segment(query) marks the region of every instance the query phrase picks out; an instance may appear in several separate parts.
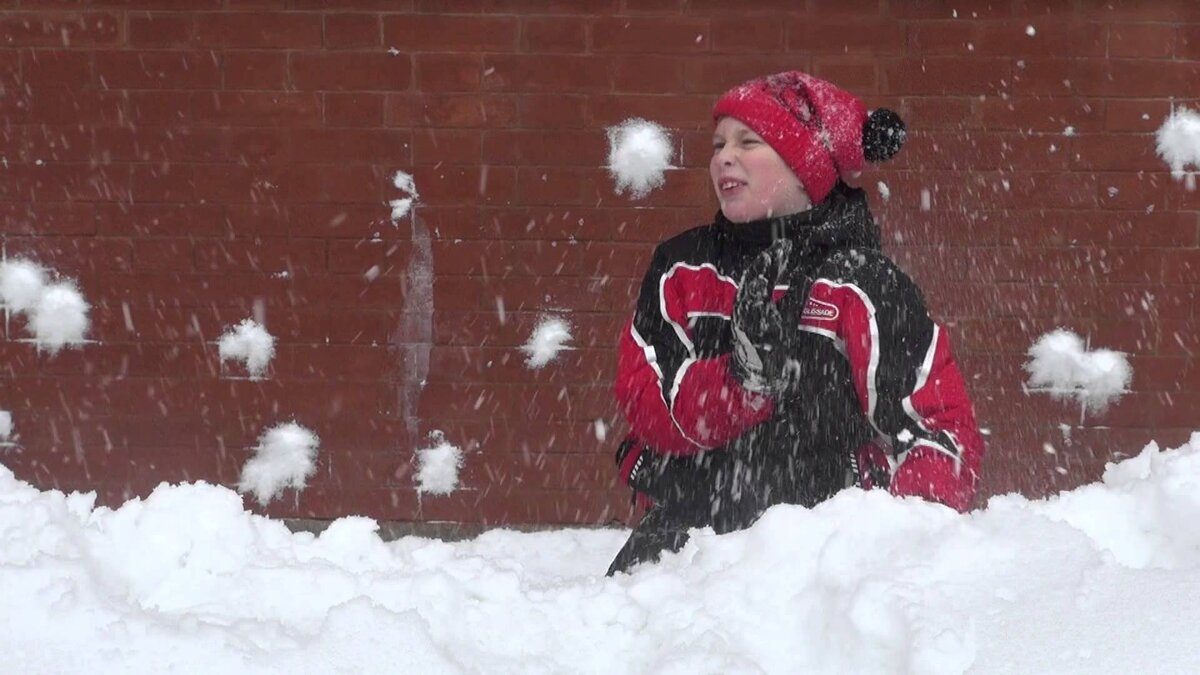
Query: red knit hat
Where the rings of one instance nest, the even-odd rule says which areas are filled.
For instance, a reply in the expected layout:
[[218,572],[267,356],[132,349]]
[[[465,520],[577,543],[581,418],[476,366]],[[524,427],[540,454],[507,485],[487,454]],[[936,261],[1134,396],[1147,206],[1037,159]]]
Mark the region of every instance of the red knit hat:
[[837,183],[838,177],[862,170],[865,160],[882,161],[894,155],[904,140],[905,128],[898,115],[889,110],[879,109],[868,115],[864,102],[828,82],[798,71],[787,71],[748,81],[728,91],[719,98],[713,110],[714,121],[726,116],[736,118],[752,129],[778,153],[798,178],[814,204],[822,202]]

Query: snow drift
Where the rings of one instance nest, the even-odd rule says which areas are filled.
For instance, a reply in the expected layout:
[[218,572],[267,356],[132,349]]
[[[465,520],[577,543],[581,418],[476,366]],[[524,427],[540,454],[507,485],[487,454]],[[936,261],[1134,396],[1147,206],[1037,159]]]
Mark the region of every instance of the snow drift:
[[1103,481],[1039,502],[1012,496],[994,498],[985,510],[963,515],[937,505],[851,489],[814,509],[774,507],[751,529],[721,537],[701,530],[681,553],[612,579],[600,576],[628,532],[616,530],[568,530],[527,534],[495,530],[468,542],[448,543],[411,537],[384,544],[370,519],[343,517],[319,536],[290,532],[280,523],[245,512],[242,499],[229,489],[203,484],[166,485],[115,510],[93,507],[93,495],[37,491],[0,466],[0,652],[10,672],[441,672],[538,673],[578,672],[1057,673],[1190,672],[1196,663],[1200,567],[1200,437],[1198,433],[1182,448],[1163,453],[1152,443],[1139,456],[1108,468]]

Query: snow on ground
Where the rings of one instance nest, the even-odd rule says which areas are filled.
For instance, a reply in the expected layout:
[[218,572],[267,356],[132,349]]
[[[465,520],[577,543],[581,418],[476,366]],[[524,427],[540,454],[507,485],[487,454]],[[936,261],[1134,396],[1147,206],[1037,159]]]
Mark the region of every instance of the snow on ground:
[[248,318],[229,328],[218,340],[218,353],[222,362],[231,360],[240,362],[244,364],[251,379],[258,379],[262,377],[275,354],[275,338],[261,325],[252,319]]
[[1027,386],[1032,391],[1045,391],[1055,398],[1075,398],[1094,411],[1102,411],[1112,402],[1126,392],[1132,378],[1132,370],[1124,354],[1107,349],[1087,350],[1082,338],[1070,331],[1059,329],[1041,336],[1028,351],[1031,360],[1024,365],[1030,376]]
[[750,530],[721,536],[701,530],[680,553],[609,580],[601,575],[628,532],[574,529],[529,534],[498,530],[459,544],[411,537],[384,544],[369,518],[341,518],[320,535],[289,532],[281,523],[247,513],[238,494],[206,484],[162,485],[144,501],[132,500],[116,510],[93,507],[93,496],[39,491],[0,469],[0,653],[8,672],[371,673],[635,673],[1077,673],[1194,672],[1199,661],[1200,527],[1200,433],[1181,449],[1162,452],[1152,443],[1139,456],[1108,468],[1103,481],[1040,502],[1009,495],[992,499],[986,509],[963,516],[937,505],[851,489],[814,509],[775,507]]
[[244,465],[238,487],[240,492],[253,494],[260,504],[266,504],[287,488],[304,489],[307,479],[315,471],[319,440],[312,431],[294,422],[278,424],[264,432],[260,438],[254,454]]
[[447,441],[442,431],[433,431],[430,435],[430,446],[416,450],[418,466],[415,476],[418,492],[444,495],[452,492],[458,487],[459,471],[463,462],[463,454],[461,449]]
[[557,357],[558,353],[565,349],[571,349],[567,344],[572,338],[570,324],[563,318],[551,315],[543,316],[528,340],[521,348],[527,355],[526,364],[529,368],[538,369],[546,365]]
[[665,183],[664,172],[672,167],[670,163],[673,152],[670,136],[661,125],[639,118],[631,118],[618,125],[608,128],[607,133],[609,145],[608,167],[616,183],[615,190],[618,195],[628,191],[633,199],[640,199]]

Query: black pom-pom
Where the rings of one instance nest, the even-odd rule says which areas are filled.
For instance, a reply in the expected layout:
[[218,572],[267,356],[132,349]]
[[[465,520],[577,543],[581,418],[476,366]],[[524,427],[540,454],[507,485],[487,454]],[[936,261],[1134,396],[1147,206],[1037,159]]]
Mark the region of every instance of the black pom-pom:
[[899,151],[906,139],[906,126],[898,114],[892,110],[881,108],[871,112],[864,125],[863,132],[863,146],[865,159],[872,162],[881,162],[890,159]]

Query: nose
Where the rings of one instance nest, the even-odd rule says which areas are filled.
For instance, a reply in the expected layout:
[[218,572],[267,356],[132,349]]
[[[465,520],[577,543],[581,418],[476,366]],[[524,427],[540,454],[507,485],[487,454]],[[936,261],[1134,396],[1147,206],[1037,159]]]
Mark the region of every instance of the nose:
[[721,148],[717,153],[717,158],[719,165],[726,166],[732,165],[734,157],[734,149],[733,144],[727,143],[721,147]]

